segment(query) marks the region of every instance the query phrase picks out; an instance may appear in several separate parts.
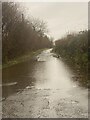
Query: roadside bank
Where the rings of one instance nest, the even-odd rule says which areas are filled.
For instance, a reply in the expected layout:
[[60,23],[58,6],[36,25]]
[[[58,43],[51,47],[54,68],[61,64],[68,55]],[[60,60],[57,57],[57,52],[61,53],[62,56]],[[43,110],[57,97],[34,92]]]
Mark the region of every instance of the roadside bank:
[[[7,68],[20,63],[28,61],[31,59],[32,59],[37,55],[39,54],[44,50],[46,49],[39,49],[39,50],[27,53],[27,54],[21,56],[9,61],[6,63],[2,65],[2,69]],[[1,70],[1,66],[0,68]]]

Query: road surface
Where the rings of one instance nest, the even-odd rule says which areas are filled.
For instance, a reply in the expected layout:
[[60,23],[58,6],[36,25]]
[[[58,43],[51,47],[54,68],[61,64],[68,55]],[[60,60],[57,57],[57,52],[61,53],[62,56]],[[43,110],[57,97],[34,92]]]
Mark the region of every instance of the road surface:
[[61,58],[57,58],[53,56],[53,53],[50,53],[51,49],[47,50],[45,50],[40,54],[38,55],[34,61],[28,61],[27,63],[23,63],[7,69],[3,71],[3,81],[8,81],[4,83],[3,84],[3,95],[6,99],[3,100],[3,118],[88,118],[88,90],[85,88],[78,86],[77,82],[73,80],[74,75],[75,75],[69,67],[63,62]]

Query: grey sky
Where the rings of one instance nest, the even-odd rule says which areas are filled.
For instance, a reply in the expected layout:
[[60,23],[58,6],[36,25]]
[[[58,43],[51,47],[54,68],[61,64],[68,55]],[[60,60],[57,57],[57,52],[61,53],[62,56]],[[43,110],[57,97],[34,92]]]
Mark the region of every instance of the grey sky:
[[23,4],[27,10],[26,10],[27,12],[25,13],[32,15],[33,17],[40,18],[42,20],[46,21],[48,26],[49,32],[49,34],[53,37],[55,38],[53,39],[57,39],[63,36],[69,32],[78,31],[83,30],[88,28],[88,3],[83,2],[77,3],[71,2],[73,3],[67,2],[69,3],[63,2],[65,3],[60,2],[52,3],[54,2],[48,3],[43,3],[37,2],[39,3],[30,2],[32,3],[28,2],[30,3],[23,3]]
[[[82,30],[88,29],[88,0],[86,0],[86,3],[85,0],[82,0],[82,1],[80,2],[55,2],[56,1],[58,1],[58,0],[51,0],[52,1],[54,1],[53,3],[48,0],[49,2],[35,2],[35,1],[41,1],[39,0],[2,0],[5,1],[13,1],[22,2],[23,7],[26,9],[26,14],[31,16],[31,15],[36,18],[40,18],[42,20],[46,22],[49,30],[49,33],[47,33],[53,37],[55,38],[53,39],[58,39],[62,37],[68,33],[69,32],[76,32]],[[30,1],[34,1],[34,2],[28,2]],[[46,0],[41,0],[44,1],[48,1]],[[63,0],[59,0],[59,1],[62,1]],[[73,0],[71,0],[73,1],[75,1]],[[64,0],[65,1],[67,0]],[[76,1],[78,0],[75,0]]]

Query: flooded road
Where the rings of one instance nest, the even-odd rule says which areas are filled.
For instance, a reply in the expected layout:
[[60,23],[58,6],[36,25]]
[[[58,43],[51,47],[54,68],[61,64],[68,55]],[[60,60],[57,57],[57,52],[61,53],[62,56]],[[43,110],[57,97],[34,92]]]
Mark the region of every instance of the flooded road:
[[73,81],[74,74],[66,64],[59,58],[53,57],[53,53],[50,53],[51,49],[47,50],[45,50],[34,59],[36,60],[27,61],[29,62],[19,64],[9,68],[3,70],[3,98],[6,98],[3,102],[3,116],[4,118],[8,117],[9,118],[87,118],[88,116],[88,90],[82,87],[78,86],[77,82]]

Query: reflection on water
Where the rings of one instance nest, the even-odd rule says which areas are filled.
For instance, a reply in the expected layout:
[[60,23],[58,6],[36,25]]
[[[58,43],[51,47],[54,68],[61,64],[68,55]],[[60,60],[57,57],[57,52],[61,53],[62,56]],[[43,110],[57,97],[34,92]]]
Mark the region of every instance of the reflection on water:
[[18,82],[14,82],[10,83],[0,84],[0,88],[2,86],[10,86],[18,84],[16,83]]
[[72,81],[72,74],[68,67],[63,63],[60,59],[53,57],[52,53],[50,53],[50,49],[44,51],[40,54],[37,57],[37,61],[34,61],[32,60],[24,63],[18,64],[9,68],[3,70],[3,75],[2,73],[3,81],[3,97],[6,97],[20,90],[24,89],[29,86],[33,87],[32,86],[38,89],[61,89],[63,91],[68,91],[74,87],[75,87],[78,85]]
[[[33,86],[35,81],[35,80],[33,76],[34,67],[35,63],[34,61],[29,61],[29,62],[18,64],[9,68],[3,69],[2,76],[3,82],[2,80],[3,85],[6,85],[4,86],[3,87],[3,97],[6,97],[16,92],[25,88],[29,85]],[[18,83],[12,86],[13,85],[9,85],[14,83],[16,83],[14,82]]]
[[[73,81],[73,74],[72,72],[64,62],[60,59],[53,57],[53,53],[50,52],[50,50],[45,50],[34,59],[36,60],[32,60],[24,63],[18,64],[12,67],[3,70],[3,94],[3,100],[5,100],[3,103],[3,112],[5,116],[9,115],[11,119],[13,117],[18,117],[16,116],[26,118],[26,117],[33,118],[47,118],[45,117],[52,118],[50,117],[57,118],[63,118],[61,117],[68,118],[80,118],[85,117],[85,119],[88,115],[88,93],[87,89],[79,87],[77,83]],[[14,95],[11,95],[15,93],[19,93]],[[4,97],[9,97],[6,99]]]
[[47,59],[45,63],[37,65],[36,67],[36,71],[34,75],[37,82],[35,84],[36,87],[39,88],[44,89],[42,88],[47,89],[55,89],[53,88],[58,89],[60,88],[61,90],[62,88],[65,89],[67,89],[72,86],[71,76],[70,76],[68,68],[64,65],[62,61],[61,61],[56,58],[51,57]]

